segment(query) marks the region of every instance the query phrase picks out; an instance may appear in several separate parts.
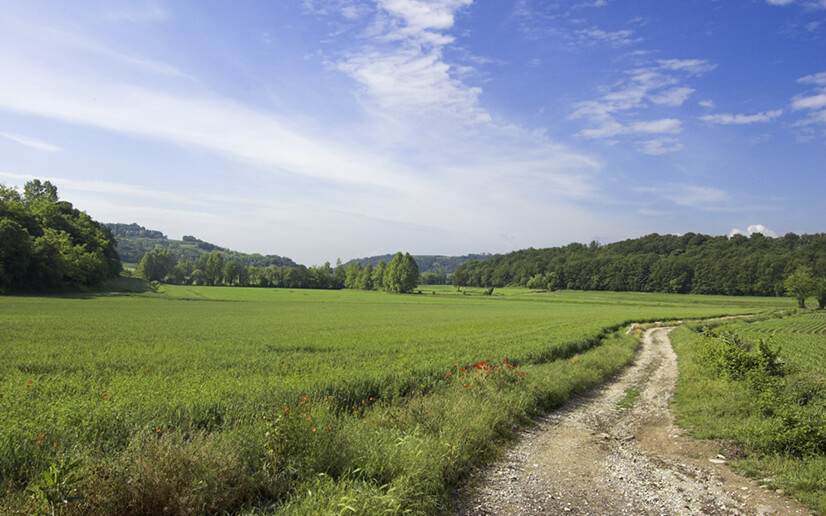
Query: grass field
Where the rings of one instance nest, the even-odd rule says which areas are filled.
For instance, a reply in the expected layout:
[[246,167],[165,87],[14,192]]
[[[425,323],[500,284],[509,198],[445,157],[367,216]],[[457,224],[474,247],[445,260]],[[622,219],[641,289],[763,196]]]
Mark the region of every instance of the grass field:
[[744,472],[758,479],[770,478],[771,487],[780,487],[807,504],[819,514],[826,514],[826,337],[822,334],[824,315],[819,312],[802,311],[788,317],[730,323],[715,329],[740,337],[741,341],[752,346],[750,353],[754,355],[761,340],[769,344],[769,349],[779,349],[780,371],[772,374],[757,370],[748,372],[741,378],[727,378],[706,367],[698,356],[698,349],[704,346],[704,337],[683,326],[671,334],[680,361],[680,375],[674,405],[678,423],[693,430],[699,438],[729,440],[743,446],[745,457],[736,464]]
[[[489,297],[480,290],[421,286],[421,295],[393,295],[371,292],[161,286],[156,292],[129,286],[131,292],[55,297],[0,297],[3,355],[0,371],[0,512],[34,511],[62,493],[39,475],[51,467],[54,478],[63,479],[63,492],[83,497],[61,507],[65,514],[233,512],[281,511],[285,513],[394,512],[429,513],[450,511],[450,491],[472,466],[486,463],[531,415],[550,409],[612,375],[632,357],[637,341],[613,330],[628,322],[764,312],[791,305],[788,299],[579,292],[536,293],[520,289],[498,289]],[[34,498],[24,491],[28,485],[43,488]]]

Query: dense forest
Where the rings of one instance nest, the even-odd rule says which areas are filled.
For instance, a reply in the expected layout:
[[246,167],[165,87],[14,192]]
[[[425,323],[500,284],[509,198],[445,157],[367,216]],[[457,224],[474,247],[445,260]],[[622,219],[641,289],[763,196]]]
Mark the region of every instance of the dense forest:
[[265,267],[273,266],[284,267],[298,267],[295,262],[289,258],[273,255],[249,254],[233,251],[201,240],[193,236],[187,235],[180,240],[174,240],[170,239],[160,231],[151,230],[137,224],[108,223],[105,225],[111,229],[117,241],[117,250],[123,262],[135,264],[139,262],[145,254],[156,248],[168,249],[176,261],[183,259],[195,261],[214,252],[220,252],[229,260],[233,260],[244,266]]
[[751,236],[735,235],[731,237],[688,233],[682,236],[653,234],[606,245],[593,242],[589,245],[574,243],[567,246],[544,249],[528,249],[495,256],[485,261],[470,261],[459,266],[451,279],[455,286],[498,287],[512,285],[551,290],[564,289],[772,296],[785,294],[785,281],[796,270],[803,267],[816,278],[826,277],[826,234],[798,235],[791,232],[780,238],[770,238],[758,233]]
[[59,200],[57,188],[48,181],[32,180],[24,185],[22,194],[15,189],[0,185],[0,293],[19,291],[51,291],[98,285],[121,272],[121,262],[115,247],[115,240],[109,228],[93,220],[85,213],[74,208],[71,203]]

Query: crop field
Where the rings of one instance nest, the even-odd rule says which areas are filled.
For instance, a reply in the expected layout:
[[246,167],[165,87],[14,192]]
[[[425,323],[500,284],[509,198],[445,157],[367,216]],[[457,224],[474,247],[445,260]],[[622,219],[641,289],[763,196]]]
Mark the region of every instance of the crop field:
[[163,286],[159,292],[58,297],[0,297],[0,327],[3,355],[0,371],[0,512],[35,511],[48,495],[29,496],[24,488],[43,485],[41,473],[52,469],[76,499],[60,507],[64,514],[232,512],[282,511],[286,513],[391,512],[433,513],[450,511],[450,490],[473,466],[486,463],[531,415],[556,407],[571,396],[607,379],[633,356],[636,340],[612,331],[629,322],[766,312],[790,306],[788,299],[589,292],[537,293],[522,289],[498,289],[489,297],[480,290],[421,286],[421,295],[395,295],[373,292]]
[[756,338],[767,338],[781,345],[783,358],[788,362],[807,370],[815,371],[821,374],[826,374],[826,314],[820,313],[808,313],[797,316],[780,319],[771,319],[743,326],[741,331]]

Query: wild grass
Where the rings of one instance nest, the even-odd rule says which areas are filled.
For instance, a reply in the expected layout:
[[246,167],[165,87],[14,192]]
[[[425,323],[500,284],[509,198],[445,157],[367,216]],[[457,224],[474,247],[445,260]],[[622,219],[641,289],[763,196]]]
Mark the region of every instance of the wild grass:
[[452,488],[474,467],[491,460],[532,415],[555,408],[571,397],[609,378],[632,357],[637,340],[611,332],[627,322],[759,312],[778,307],[778,300],[604,293],[532,293],[526,290],[498,289],[490,296],[465,295],[446,288],[405,296],[355,291],[317,291],[168,286],[145,292],[131,284],[129,289],[100,295],[0,298],[0,326],[3,330],[4,357],[0,371],[0,513],[34,509],[24,490],[57,461],[81,461],[84,479],[75,486],[84,499],[61,505],[64,514],[176,514],[273,511],[288,514],[407,512],[421,514],[450,512]]
[[[744,322],[730,323],[714,330],[730,336],[728,344],[720,345],[718,337],[706,337],[684,326],[672,332],[672,341],[679,358],[680,375],[673,403],[678,424],[690,429],[697,438],[735,441],[747,451],[747,458],[736,463],[736,467],[758,479],[772,478],[774,487],[781,487],[820,514],[826,514],[826,380],[820,359],[826,352],[826,341],[793,331],[798,327],[806,328],[810,314],[803,312],[784,319],[771,318],[751,324]],[[763,328],[789,328],[785,333],[773,332],[769,340],[760,345],[757,338],[767,339],[768,335]],[[771,365],[773,352],[779,350],[775,365]]]

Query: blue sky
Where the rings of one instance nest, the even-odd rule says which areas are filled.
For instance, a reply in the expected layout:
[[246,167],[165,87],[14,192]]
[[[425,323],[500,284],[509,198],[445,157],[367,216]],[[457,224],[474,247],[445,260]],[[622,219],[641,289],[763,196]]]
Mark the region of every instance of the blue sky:
[[0,183],[20,186],[31,177],[53,180],[63,197],[102,222],[135,222],[177,238],[188,234],[241,251],[279,254],[309,265],[402,250],[417,254],[496,252],[598,240],[604,243],[651,233],[823,232],[826,164],[826,0],[646,0],[496,1],[484,0],[292,0],[229,2],[139,1],[0,2]]

